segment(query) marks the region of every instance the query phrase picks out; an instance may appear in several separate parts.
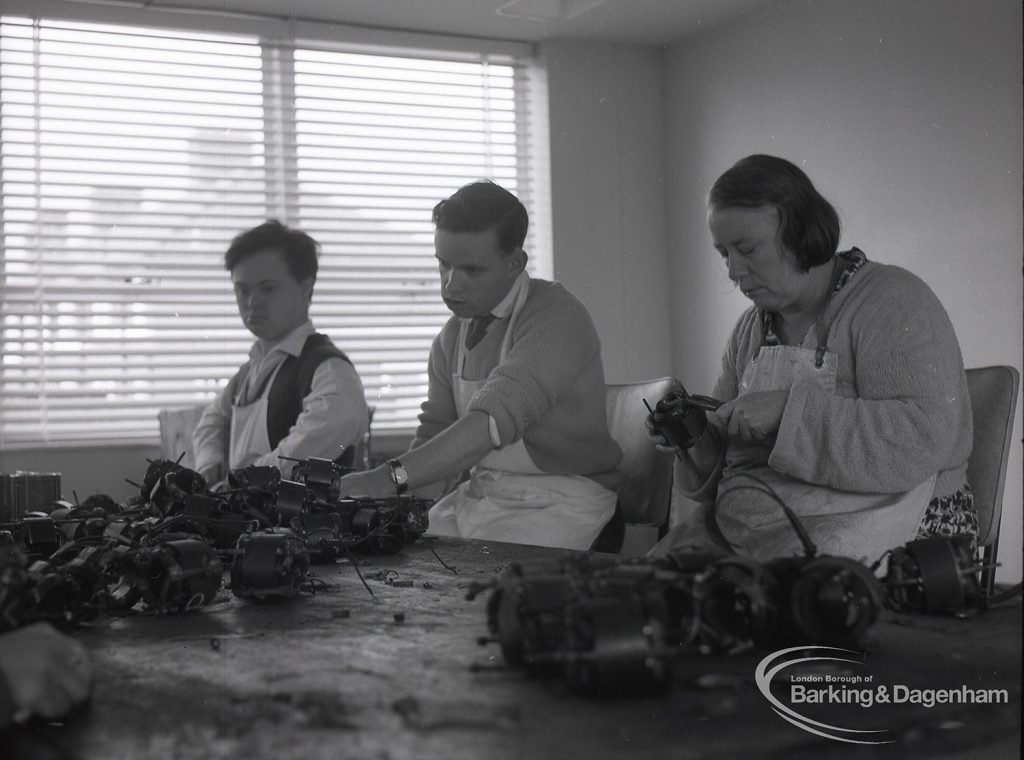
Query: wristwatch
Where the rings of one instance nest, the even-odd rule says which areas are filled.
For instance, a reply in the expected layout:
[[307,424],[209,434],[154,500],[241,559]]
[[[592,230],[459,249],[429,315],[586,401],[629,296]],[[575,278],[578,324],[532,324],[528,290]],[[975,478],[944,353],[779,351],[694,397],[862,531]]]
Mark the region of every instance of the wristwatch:
[[404,467],[398,459],[390,459],[385,463],[389,466],[392,480],[396,487],[396,492],[400,495],[406,492],[408,480],[408,473]]

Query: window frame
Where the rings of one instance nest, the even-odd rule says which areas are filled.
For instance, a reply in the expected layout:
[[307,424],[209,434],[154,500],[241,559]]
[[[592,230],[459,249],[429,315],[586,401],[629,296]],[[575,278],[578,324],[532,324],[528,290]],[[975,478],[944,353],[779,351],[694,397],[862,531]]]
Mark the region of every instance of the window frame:
[[[483,57],[516,61],[524,81],[516,88],[517,106],[529,125],[521,137],[526,141],[525,157],[529,164],[521,173],[530,187],[519,191],[531,214],[531,272],[550,278],[552,272],[550,198],[547,153],[545,76],[531,45],[524,43],[459,38],[321,24],[307,20],[216,16],[218,30],[202,29],[202,14],[184,15],[167,10],[114,8],[49,0],[13,0],[5,5],[4,16],[151,28],[185,33],[200,32],[231,35],[256,35],[264,51],[265,65],[286,90],[294,87],[294,68],[288,64],[290,51],[308,49],[378,55],[383,53],[405,57],[441,58],[454,61],[469,61]],[[108,438],[0,441],[0,447],[12,450],[109,446],[130,443],[154,444],[159,438],[154,414],[152,433],[144,437],[112,437]],[[288,224],[296,224],[291,200],[284,193],[268,204],[267,218],[275,217]],[[283,150],[273,156],[284,163],[274,167],[269,160],[264,170],[281,172],[286,176],[297,171],[294,156]],[[407,439],[413,434],[414,420],[410,427],[375,430],[375,437]],[[291,134],[294,122],[277,126],[278,134]],[[368,402],[374,406],[374,398],[368,390]],[[227,376],[217,379],[220,386],[227,381]],[[429,206],[422,211],[429,219]],[[269,133],[263,132],[264,144]]]

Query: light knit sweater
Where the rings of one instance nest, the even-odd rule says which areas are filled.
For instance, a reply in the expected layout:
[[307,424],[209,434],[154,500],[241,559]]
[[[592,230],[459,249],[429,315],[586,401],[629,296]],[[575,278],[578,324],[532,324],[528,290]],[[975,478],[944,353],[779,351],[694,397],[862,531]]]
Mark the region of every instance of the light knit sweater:
[[[510,319],[496,319],[481,342],[467,354],[463,378],[487,380],[471,399],[467,408],[487,413],[494,420],[502,447],[522,439],[536,467],[548,474],[589,476],[607,486],[615,480],[612,474],[621,459],[621,450],[609,434],[606,416],[604,376],[599,338],[586,307],[560,284],[530,278],[528,296],[515,322],[507,361],[497,365],[501,347]],[[437,435],[458,419],[452,379],[457,371],[459,319],[452,316],[433,342],[428,366],[429,380],[428,399],[422,404],[415,444]]]
[[[828,350],[838,356],[836,392],[831,394],[812,382],[793,385],[767,464],[773,469],[804,482],[860,493],[896,493],[906,491],[937,472],[932,498],[952,494],[966,484],[966,466],[972,443],[972,416],[960,347],[945,309],[923,281],[900,267],[868,262],[831,298],[823,318],[828,328]],[[761,318],[756,307],[742,314],[727,346],[714,396],[725,401],[736,397],[741,376],[763,340]],[[713,495],[723,462],[691,493],[693,497],[703,501]],[[818,337],[812,328],[801,346],[814,349]],[[727,451],[723,476],[729,478],[729,456]]]

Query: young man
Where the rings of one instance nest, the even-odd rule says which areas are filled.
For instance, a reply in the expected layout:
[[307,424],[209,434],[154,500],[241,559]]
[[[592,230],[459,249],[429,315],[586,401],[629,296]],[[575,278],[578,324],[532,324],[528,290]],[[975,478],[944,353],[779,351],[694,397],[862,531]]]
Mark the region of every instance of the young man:
[[317,272],[317,243],[304,233],[272,220],[236,236],[224,256],[225,268],[230,272],[239,312],[246,327],[256,336],[247,361],[205,410],[192,439],[197,471],[212,485],[224,481],[229,470],[252,465],[280,466],[279,457],[338,459],[364,435],[369,419],[361,381],[349,359],[324,335],[315,333],[308,314]]
[[587,309],[559,284],[530,278],[526,272],[527,255],[522,248],[528,225],[527,211],[513,194],[488,181],[469,184],[434,207],[435,241],[443,301],[454,314],[434,341],[429,360],[429,390],[413,445],[405,455],[369,472],[352,474],[341,480],[343,494],[380,496],[456,478],[471,467],[469,478],[431,508],[429,533],[587,550],[615,510],[615,471],[622,453],[608,433],[600,342]]

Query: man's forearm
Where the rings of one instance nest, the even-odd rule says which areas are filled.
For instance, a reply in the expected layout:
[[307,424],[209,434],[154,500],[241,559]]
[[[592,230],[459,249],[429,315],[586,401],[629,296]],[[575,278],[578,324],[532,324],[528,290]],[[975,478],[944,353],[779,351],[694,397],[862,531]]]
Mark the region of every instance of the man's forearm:
[[[473,412],[453,423],[450,427],[402,455],[401,462],[408,475],[407,488],[412,491],[447,481],[476,464],[494,448],[489,429],[489,416],[481,412]],[[388,466],[384,465],[373,470],[352,473],[343,477],[340,482],[341,493],[345,495],[383,497],[393,494],[395,488]]]
[[402,455],[401,460],[409,476],[409,488],[414,489],[450,478],[475,465],[494,448],[489,429],[489,416],[481,412],[471,412],[440,433]]

